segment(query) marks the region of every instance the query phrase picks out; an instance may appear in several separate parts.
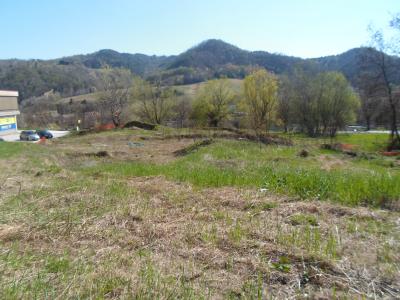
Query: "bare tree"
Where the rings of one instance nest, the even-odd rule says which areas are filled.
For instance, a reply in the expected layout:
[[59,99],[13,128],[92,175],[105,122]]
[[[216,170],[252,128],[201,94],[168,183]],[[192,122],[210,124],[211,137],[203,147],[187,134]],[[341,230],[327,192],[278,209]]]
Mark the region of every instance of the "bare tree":
[[101,103],[102,108],[111,119],[115,127],[118,127],[122,125],[122,115],[130,99],[129,85],[131,80],[130,79],[131,76],[129,71],[120,69],[116,69],[108,72],[103,76],[102,81],[102,88],[103,90],[100,94],[99,99]]
[[389,109],[390,119],[390,128],[391,132],[388,150],[396,149],[400,149],[400,136],[398,126],[398,116],[400,103],[398,87],[396,87],[395,82],[396,75],[398,71],[393,61],[393,57],[387,54],[400,54],[400,14],[396,14],[390,22],[390,27],[395,30],[396,34],[390,39],[385,39],[382,31],[370,28],[371,36],[371,46],[368,50],[366,55],[362,58],[361,63],[366,74],[368,74],[367,84],[369,83],[371,87],[380,98],[385,99],[386,104]]
[[400,136],[398,128],[398,122],[399,98],[396,94],[396,87],[393,81],[394,74],[397,72],[392,61],[393,58],[383,51],[387,51],[393,47],[385,42],[382,32],[376,30],[372,35],[372,41],[374,48],[369,48],[367,54],[363,59],[365,65],[369,75],[368,81],[372,83],[377,95],[380,95],[387,103],[390,110],[390,129],[391,131],[388,149],[400,149]]
[[285,134],[287,133],[292,120],[292,104],[294,96],[288,76],[282,76],[280,81],[278,95],[277,116],[279,121],[283,126]]
[[361,102],[361,116],[365,123],[368,131],[370,130],[372,125],[375,121],[378,116],[382,113],[383,107],[382,102],[382,98],[379,94],[379,84],[375,81],[371,80],[371,76],[367,74],[361,74],[359,78],[358,77],[357,89]]
[[192,110],[192,106],[191,105],[190,100],[188,97],[184,97],[178,101],[175,107],[176,117],[176,119],[180,128],[183,128],[187,122]]
[[133,97],[139,101],[140,105],[140,113],[143,118],[153,123],[158,124],[162,124],[166,119],[170,115],[172,107],[172,98],[175,96],[173,92],[170,88],[161,86],[161,81],[157,81],[153,86],[148,82],[140,78],[135,78],[134,82],[134,86]]

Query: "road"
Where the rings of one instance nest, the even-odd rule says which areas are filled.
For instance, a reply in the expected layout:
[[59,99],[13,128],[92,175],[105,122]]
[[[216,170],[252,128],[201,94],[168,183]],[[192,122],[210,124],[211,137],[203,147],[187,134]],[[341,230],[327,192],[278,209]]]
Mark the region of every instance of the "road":
[[[22,131],[18,131],[18,132],[6,134],[7,135],[0,135],[0,137],[6,141],[11,142],[20,141],[20,137],[19,139],[20,133]],[[61,131],[51,130],[49,131],[53,134],[53,138],[59,138],[65,136],[70,132],[68,131]]]

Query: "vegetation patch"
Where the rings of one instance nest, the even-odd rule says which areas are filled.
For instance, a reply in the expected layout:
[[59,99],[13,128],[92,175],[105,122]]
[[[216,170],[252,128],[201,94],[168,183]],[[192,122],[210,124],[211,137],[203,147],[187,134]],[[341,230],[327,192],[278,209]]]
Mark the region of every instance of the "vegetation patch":
[[[86,174],[102,172],[111,173],[121,176],[148,176],[163,175],[173,180],[185,181],[201,187],[212,187],[231,186],[264,188],[271,192],[307,199],[329,200],[349,205],[367,205],[382,207],[387,203],[399,200],[400,187],[397,183],[400,179],[398,172],[388,172],[383,167],[371,166],[366,170],[364,165],[357,162],[336,168],[322,169],[319,163],[314,164],[309,161],[297,158],[296,149],[287,149],[276,146],[261,148],[254,144],[244,142],[226,141],[220,141],[207,148],[203,148],[176,161],[161,165],[136,162],[124,163],[111,163],[85,170]],[[209,155],[220,161],[236,160],[242,162],[242,168],[226,167],[222,168],[209,162]],[[282,160],[278,157],[283,154]]]
[[319,225],[318,222],[317,218],[313,215],[307,214],[296,214],[298,215],[294,215],[289,218],[290,223],[295,226],[300,225],[306,225],[317,226]]
[[129,121],[131,122],[127,122],[123,127],[124,128],[130,128],[135,127],[140,128],[146,130],[155,130],[157,125],[144,122],[138,121]]
[[211,139],[207,139],[200,141],[193,144],[189,146],[179,150],[178,150],[173,153],[177,156],[184,156],[194,152],[200,148],[201,147],[207,146],[213,143],[214,141]]

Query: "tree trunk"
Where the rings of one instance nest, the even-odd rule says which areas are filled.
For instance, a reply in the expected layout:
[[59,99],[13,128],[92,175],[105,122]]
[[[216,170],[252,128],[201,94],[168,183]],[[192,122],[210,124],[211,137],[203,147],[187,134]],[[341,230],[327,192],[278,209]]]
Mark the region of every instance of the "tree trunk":
[[371,128],[370,124],[371,126],[371,119],[370,121],[371,118],[370,117],[366,117],[366,124],[367,130],[368,132]]
[[210,120],[210,127],[216,127],[214,128],[218,127],[219,121],[215,119],[211,119],[213,120]]
[[389,150],[396,150],[400,149],[400,137],[399,132],[397,126],[397,113],[395,103],[394,105],[393,100],[391,100],[390,106],[392,111],[391,130],[391,141],[389,146]]

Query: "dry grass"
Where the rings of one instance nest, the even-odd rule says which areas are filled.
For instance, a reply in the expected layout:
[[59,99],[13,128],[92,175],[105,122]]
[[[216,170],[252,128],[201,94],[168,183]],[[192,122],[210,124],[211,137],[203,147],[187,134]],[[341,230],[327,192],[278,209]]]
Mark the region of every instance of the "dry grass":
[[[96,281],[106,278],[123,278],[105,296],[113,298],[125,297],[130,294],[137,295],[139,288],[147,296],[151,292],[139,270],[149,268],[156,272],[150,280],[170,280],[171,289],[184,289],[179,285],[184,281],[194,295],[209,295],[214,299],[260,292],[280,298],[303,295],[332,297],[334,289],[338,295],[398,295],[398,245],[394,244],[385,250],[386,243],[395,238],[395,227],[396,217],[385,211],[371,211],[365,208],[349,208],[316,202],[296,202],[255,191],[227,188],[196,190],[189,185],[170,182],[161,177],[133,178],[123,183],[107,179],[107,184],[125,190],[119,199],[106,199],[110,193],[101,189],[105,179],[94,179],[93,187],[69,192],[55,191],[38,198],[28,198],[24,201],[35,201],[36,211],[49,212],[53,216],[41,221],[28,213],[15,224],[2,226],[0,235],[4,249],[13,249],[13,245],[18,244],[19,248],[16,252],[22,256],[24,252],[43,253],[69,257],[70,264],[92,267],[64,283],[51,274],[46,278],[58,294],[68,287],[63,296],[72,298],[89,292],[102,297],[97,291],[91,290]],[[300,214],[313,215],[318,221],[318,226],[290,223],[290,217]],[[7,280],[23,282],[28,274],[19,274],[8,265]],[[38,261],[36,269],[28,268],[29,276],[35,276],[41,268]],[[386,251],[391,260],[387,262],[379,256],[382,251]],[[369,224],[375,226],[371,233],[363,227]],[[163,290],[157,290],[158,296],[166,297]],[[348,225],[356,226],[357,230],[349,230]],[[386,226],[390,229],[386,232],[379,231]],[[82,211],[75,207],[83,204]],[[79,217],[72,215],[73,210]]]
[[[176,158],[175,152],[192,144],[197,140],[189,139],[149,139],[145,137],[136,135],[134,132],[129,135],[119,136],[105,135],[107,136],[95,135],[75,138],[73,142],[69,140],[59,140],[52,143],[51,147],[65,153],[68,156],[75,158],[92,153],[94,154],[103,151],[107,152],[114,161],[138,161],[158,163],[166,163]],[[86,142],[81,143],[82,139]]]
[[[101,164],[105,161],[141,160],[147,162],[162,162],[177,159],[172,152],[192,144],[194,140],[140,140],[131,136],[110,136],[95,135],[84,138],[79,137],[52,142],[38,149],[48,155],[38,163],[16,157],[0,161],[8,177],[22,182],[22,188],[8,180],[2,185],[0,201],[0,298],[7,299],[57,298],[61,299],[94,298],[120,299],[133,298],[144,299],[197,298],[277,298],[282,299],[299,298],[328,299],[337,297],[360,298],[396,298],[400,296],[399,213],[362,207],[347,207],[319,201],[297,201],[293,198],[275,195],[258,189],[228,187],[200,189],[187,183],[173,182],[162,176],[144,177],[115,177],[101,173],[88,176],[76,169],[77,165]],[[95,153],[106,150],[111,157],[72,156],[67,153]],[[129,148],[128,141],[142,141],[146,146]]]

